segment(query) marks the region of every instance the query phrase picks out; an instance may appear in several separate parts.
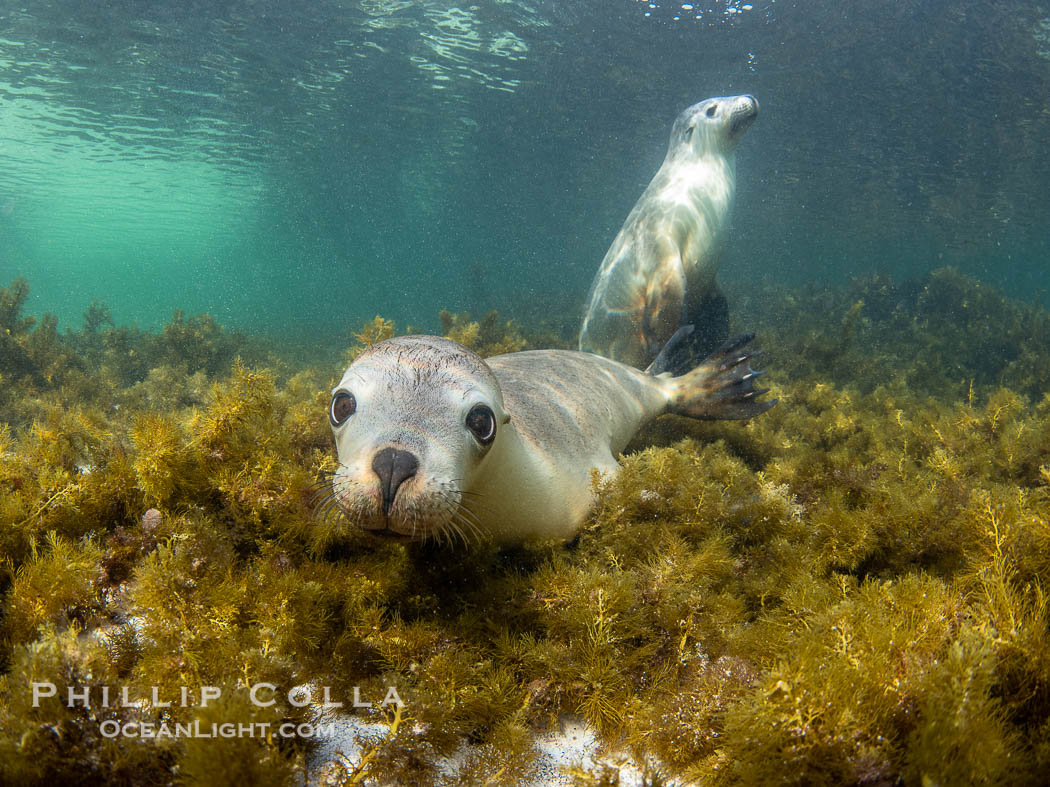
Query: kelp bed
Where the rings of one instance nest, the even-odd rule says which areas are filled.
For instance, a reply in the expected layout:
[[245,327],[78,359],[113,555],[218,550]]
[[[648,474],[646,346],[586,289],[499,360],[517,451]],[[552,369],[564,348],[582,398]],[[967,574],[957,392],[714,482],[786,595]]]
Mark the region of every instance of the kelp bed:
[[[325,403],[345,357],[301,369],[223,330],[209,318],[177,315],[159,334],[113,326],[104,304],[93,304],[77,333],[58,334],[53,318],[23,318],[26,284],[18,280],[0,294],[0,543],[3,613],[0,624],[0,782],[7,784],[290,784],[302,778],[311,740],[265,736],[217,739],[106,737],[102,722],[276,722],[307,718],[284,694],[295,685],[329,686],[332,698],[373,700],[361,719],[387,723],[382,740],[330,762],[323,775],[334,784],[520,784],[534,775],[535,739],[566,715],[586,718],[614,758],[631,758],[649,784],[881,784],[1039,783],[1050,770],[1050,650],[1046,588],[1050,580],[1050,316],[947,269],[914,283],[871,277],[833,291],[781,293],[772,285],[730,299],[741,328],[757,329],[779,406],[750,423],[699,423],[667,416],[638,436],[577,542],[447,548],[376,543],[311,514],[313,484],[334,461]],[[445,332],[487,353],[564,343],[571,338],[525,332],[491,314],[482,321],[444,314]],[[602,763],[573,772],[578,784],[616,784],[616,769]],[[197,698],[201,685],[221,688],[220,701],[180,706],[180,686]],[[280,688],[271,707],[253,705],[247,687],[266,682]],[[394,332],[379,318],[357,334],[359,346]],[[134,702],[101,707],[102,687],[128,691]],[[58,697],[32,704],[33,681],[55,683]],[[90,690],[92,708],[65,703],[69,686]],[[405,707],[377,706],[394,685]]]

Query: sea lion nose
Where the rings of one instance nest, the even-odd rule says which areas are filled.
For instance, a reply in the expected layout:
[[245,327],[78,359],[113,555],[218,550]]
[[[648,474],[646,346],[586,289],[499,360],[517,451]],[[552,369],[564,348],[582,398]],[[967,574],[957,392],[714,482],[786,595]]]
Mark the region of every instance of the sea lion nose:
[[410,452],[388,447],[378,452],[373,459],[372,468],[380,479],[382,491],[384,513],[389,514],[399,487],[406,480],[414,476],[418,469],[418,459]]

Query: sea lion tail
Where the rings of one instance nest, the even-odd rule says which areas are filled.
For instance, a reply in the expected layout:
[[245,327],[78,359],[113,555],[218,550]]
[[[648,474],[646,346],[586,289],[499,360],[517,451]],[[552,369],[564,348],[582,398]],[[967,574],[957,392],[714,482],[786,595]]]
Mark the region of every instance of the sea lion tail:
[[744,419],[758,415],[774,406],[778,400],[758,401],[769,389],[756,389],[753,381],[764,372],[752,370],[750,362],[757,354],[743,349],[753,338],[753,334],[743,334],[727,341],[709,355],[701,364],[684,375],[667,379],[672,389],[667,411],[699,419]]

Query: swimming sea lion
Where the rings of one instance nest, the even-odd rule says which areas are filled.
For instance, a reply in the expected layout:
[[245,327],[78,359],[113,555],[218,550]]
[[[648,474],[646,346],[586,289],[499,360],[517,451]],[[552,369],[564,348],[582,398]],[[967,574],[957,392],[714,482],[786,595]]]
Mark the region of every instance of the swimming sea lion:
[[728,334],[728,308],[715,278],[735,190],[735,146],[758,115],[758,103],[753,96],[745,95],[707,99],[684,110],[673,124],[669,147],[662,165],[630,213],[603,260],[591,288],[578,348],[644,369],[680,326],[694,324],[694,353],[700,357],[724,341]]
[[430,336],[405,336],[382,341],[360,354],[332,392],[329,413],[339,461],[324,502],[355,525],[374,534],[407,540],[488,538],[509,543],[536,536],[568,538],[577,531],[593,504],[591,469],[612,475],[620,470],[616,458],[641,425],[667,411],[702,419],[751,417],[767,410],[774,402],[757,400],[765,391],[754,388],[749,354],[742,350],[750,335],[730,341],[685,376],[654,375],[593,354],[559,350],[525,351],[490,357],[487,361],[452,340]]

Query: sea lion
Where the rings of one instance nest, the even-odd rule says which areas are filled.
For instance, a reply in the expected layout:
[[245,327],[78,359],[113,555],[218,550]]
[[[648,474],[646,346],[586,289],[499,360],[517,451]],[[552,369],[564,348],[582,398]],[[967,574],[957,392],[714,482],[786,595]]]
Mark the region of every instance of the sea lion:
[[735,191],[735,146],[758,115],[758,102],[750,95],[709,98],[685,109],[673,124],[668,150],[660,168],[635,205],[604,258],[591,287],[578,348],[644,369],[680,326],[695,324],[693,353],[701,357],[726,339],[729,327],[726,301],[714,280]]
[[404,540],[490,539],[506,543],[533,537],[570,537],[580,526],[593,505],[592,468],[610,476],[620,470],[616,458],[641,425],[667,411],[697,418],[747,418],[768,410],[775,402],[757,400],[766,391],[755,388],[746,335],[728,343],[685,376],[654,375],[596,355],[564,350],[523,351],[490,357],[487,361],[461,345],[444,338],[418,335],[393,338],[372,346],[354,361],[332,392],[329,414],[339,460],[321,507],[326,511],[339,511],[348,522],[374,534]]

